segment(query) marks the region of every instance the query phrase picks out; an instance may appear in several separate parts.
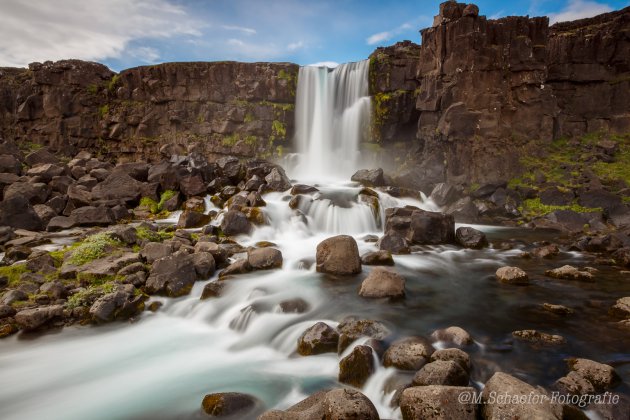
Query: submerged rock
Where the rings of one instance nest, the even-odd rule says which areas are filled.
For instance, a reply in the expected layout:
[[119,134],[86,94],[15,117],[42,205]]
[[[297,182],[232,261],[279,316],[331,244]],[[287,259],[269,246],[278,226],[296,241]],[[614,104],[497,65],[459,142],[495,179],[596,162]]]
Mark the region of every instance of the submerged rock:
[[559,345],[567,343],[563,336],[558,335],[550,334],[542,332],[535,330],[521,330],[519,331],[514,331],[512,334],[515,338],[532,343],[537,344]]
[[353,237],[346,235],[339,235],[326,239],[317,245],[316,260],[316,268],[318,272],[339,275],[351,275],[361,273],[361,261],[357,244]]
[[497,279],[503,283],[511,284],[524,285],[529,283],[529,278],[526,272],[519,268],[515,267],[506,266],[498,269],[495,274]]
[[377,251],[369,252],[361,256],[361,261],[363,265],[377,265],[394,266],[394,261],[391,252],[384,250]]
[[568,265],[567,265],[554,269],[545,271],[545,275],[549,277],[560,279],[581,281],[588,282],[594,282],[595,280],[593,274],[587,271],[580,271],[575,267]]

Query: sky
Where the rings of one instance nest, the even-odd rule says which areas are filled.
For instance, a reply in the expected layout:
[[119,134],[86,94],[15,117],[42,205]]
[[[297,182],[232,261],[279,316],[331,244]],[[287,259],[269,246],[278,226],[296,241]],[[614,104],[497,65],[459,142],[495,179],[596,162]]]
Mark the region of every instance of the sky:
[[[405,39],[420,43],[419,29],[431,26],[434,15],[438,13],[439,0],[136,0],[0,0],[0,66],[25,67],[29,62],[73,58],[101,62],[116,71],[132,67],[174,61],[286,61],[304,65],[324,63],[333,66],[337,63],[366,59],[376,47],[389,45]],[[549,16],[552,23],[592,16],[629,6],[630,0],[478,0],[480,14],[495,18],[512,15]]]

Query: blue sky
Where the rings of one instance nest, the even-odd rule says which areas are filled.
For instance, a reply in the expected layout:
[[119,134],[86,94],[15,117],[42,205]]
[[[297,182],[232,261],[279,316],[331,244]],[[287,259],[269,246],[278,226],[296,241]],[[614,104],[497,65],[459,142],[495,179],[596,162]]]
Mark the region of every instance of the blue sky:
[[[325,62],[344,62],[365,59],[377,46],[386,46],[405,39],[420,43],[419,29],[429,27],[441,1],[423,0],[375,1],[367,0],[149,0],[0,0],[0,66],[25,66],[28,62],[76,58],[101,62],[116,70],[142,65],[171,61],[205,61],[226,60],[249,61],[288,61],[304,65]],[[550,16],[552,21],[570,20],[619,9],[630,5],[630,0],[529,0],[521,1],[479,0],[480,13],[492,18],[511,15]]]

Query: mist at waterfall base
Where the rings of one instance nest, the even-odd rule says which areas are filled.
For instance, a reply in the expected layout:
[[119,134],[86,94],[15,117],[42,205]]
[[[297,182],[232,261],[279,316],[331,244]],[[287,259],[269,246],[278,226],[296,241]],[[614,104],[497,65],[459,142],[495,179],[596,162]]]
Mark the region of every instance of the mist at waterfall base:
[[[271,240],[283,252],[283,269],[250,273],[228,279],[223,297],[200,301],[201,290],[208,281],[217,281],[217,276],[196,284],[189,296],[176,299],[151,297],[165,304],[155,313],[145,312],[136,323],[89,327],[70,327],[38,336],[18,335],[0,341],[0,419],[86,419],[199,418],[201,400],[206,393],[233,391],[251,394],[261,400],[261,409],[286,408],[318,390],[342,386],[337,381],[339,359],[351,351],[352,346],[341,356],[332,353],[306,357],[296,355],[296,341],[304,330],[320,320],[334,326],[347,315],[385,322],[395,337],[430,334],[434,329],[457,325],[469,331],[477,342],[467,350],[473,359],[472,381],[482,384],[495,370],[507,371],[531,383],[548,385],[566,373],[564,359],[573,355],[605,362],[626,362],[630,339],[619,336],[611,322],[601,320],[602,309],[584,302],[607,301],[630,294],[630,282],[619,282],[615,271],[602,266],[596,285],[544,279],[543,271],[565,264],[587,264],[584,255],[563,252],[557,260],[523,260],[517,257],[532,239],[527,231],[481,226],[492,242],[516,238],[513,250],[468,250],[450,246],[427,247],[411,255],[395,256],[396,270],[406,277],[407,299],[393,302],[362,299],[356,291],[372,267],[364,266],[362,275],[341,279],[317,273],[314,267],[316,244],[340,232],[356,237],[361,254],[377,249],[375,243],[365,241],[366,235],[381,235],[384,208],[409,204],[435,210],[430,202],[395,198],[379,192],[379,215],[357,199],[361,187],[348,181],[358,163],[357,151],[366,110],[369,119],[369,101],[365,101],[367,71],[365,62],[341,66],[333,71],[316,68],[301,68],[297,98],[298,164],[288,172],[298,182],[315,182],[320,192],[300,204],[299,212],[288,207],[289,192],[266,194],[264,211],[269,223],[256,228],[252,235],[236,238],[244,247]],[[362,390],[373,401],[382,418],[401,418],[400,411],[389,406],[395,385],[411,382],[411,376],[380,366]],[[530,328],[561,334],[569,341],[565,347],[533,350],[528,345],[510,342],[511,331]],[[526,288],[499,284],[492,275],[501,265],[519,265],[529,273],[534,283]],[[542,301],[579,308],[574,316],[562,319],[539,309]],[[308,303],[309,310],[301,314],[281,313],[279,303],[299,297]],[[627,363],[616,368],[627,383],[630,377]],[[555,238],[535,233],[538,240]],[[346,149],[345,140],[356,142]],[[176,215],[164,223],[176,223]]]

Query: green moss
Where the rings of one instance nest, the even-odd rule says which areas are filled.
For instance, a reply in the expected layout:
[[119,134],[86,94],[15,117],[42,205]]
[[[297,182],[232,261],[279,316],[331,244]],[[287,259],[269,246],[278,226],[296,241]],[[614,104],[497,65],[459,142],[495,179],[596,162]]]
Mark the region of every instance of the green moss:
[[171,190],[165,190],[161,195],[160,200],[158,204],[158,209],[162,210],[165,203],[179,194],[177,191]]
[[286,138],[286,127],[281,121],[275,120],[272,123],[272,135],[282,139]]
[[106,104],[100,107],[99,106],[98,113],[100,118],[103,119],[109,112],[109,106],[110,105]]
[[281,80],[286,80],[292,96],[295,96],[296,89],[297,87],[297,74],[298,73],[285,71],[286,70],[282,69],[277,73],[277,78]]
[[124,245],[122,243],[112,238],[107,232],[103,232],[88,237],[84,240],[73,245],[71,250],[71,255],[67,262],[76,265],[83,265],[91,261],[104,257],[112,247],[120,247]]
[[24,264],[18,264],[20,265],[15,265],[0,267],[0,277],[6,277],[8,280],[8,284],[12,287],[18,284],[20,280],[22,274],[29,272]]
[[570,205],[559,206],[553,205],[546,205],[542,203],[539,198],[525,200],[519,209],[525,217],[532,218],[541,217],[558,210],[570,210],[579,213],[602,211],[602,208],[587,208],[574,203]]
[[87,92],[93,95],[96,95],[98,92],[98,85],[94,84],[89,84],[87,88]]
[[120,76],[119,74],[115,74],[109,82],[107,86],[108,91],[113,93],[120,81]]
[[151,213],[155,214],[158,213],[158,205],[159,205],[156,201],[149,197],[142,197],[140,201],[139,206],[140,207],[148,209]]
[[601,161],[597,162],[592,166],[593,170],[600,178],[606,182],[613,182],[617,180],[623,180],[626,184],[630,185],[630,134],[626,134],[625,136],[611,136],[611,140],[618,142],[619,149],[615,156],[615,161],[609,163]]
[[94,301],[104,294],[115,292],[118,283],[111,281],[110,282],[106,282],[99,285],[93,285],[69,297],[66,303],[66,308],[73,309],[82,306],[91,306]]
[[255,119],[254,115],[248,112],[245,116],[244,118],[244,122],[247,123],[253,122]]
[[240,141],[240,137],[239,133],[234,133],[228,136],[224,136],[221,142],[223,146],[230,147],[234,146],[235,145]]

